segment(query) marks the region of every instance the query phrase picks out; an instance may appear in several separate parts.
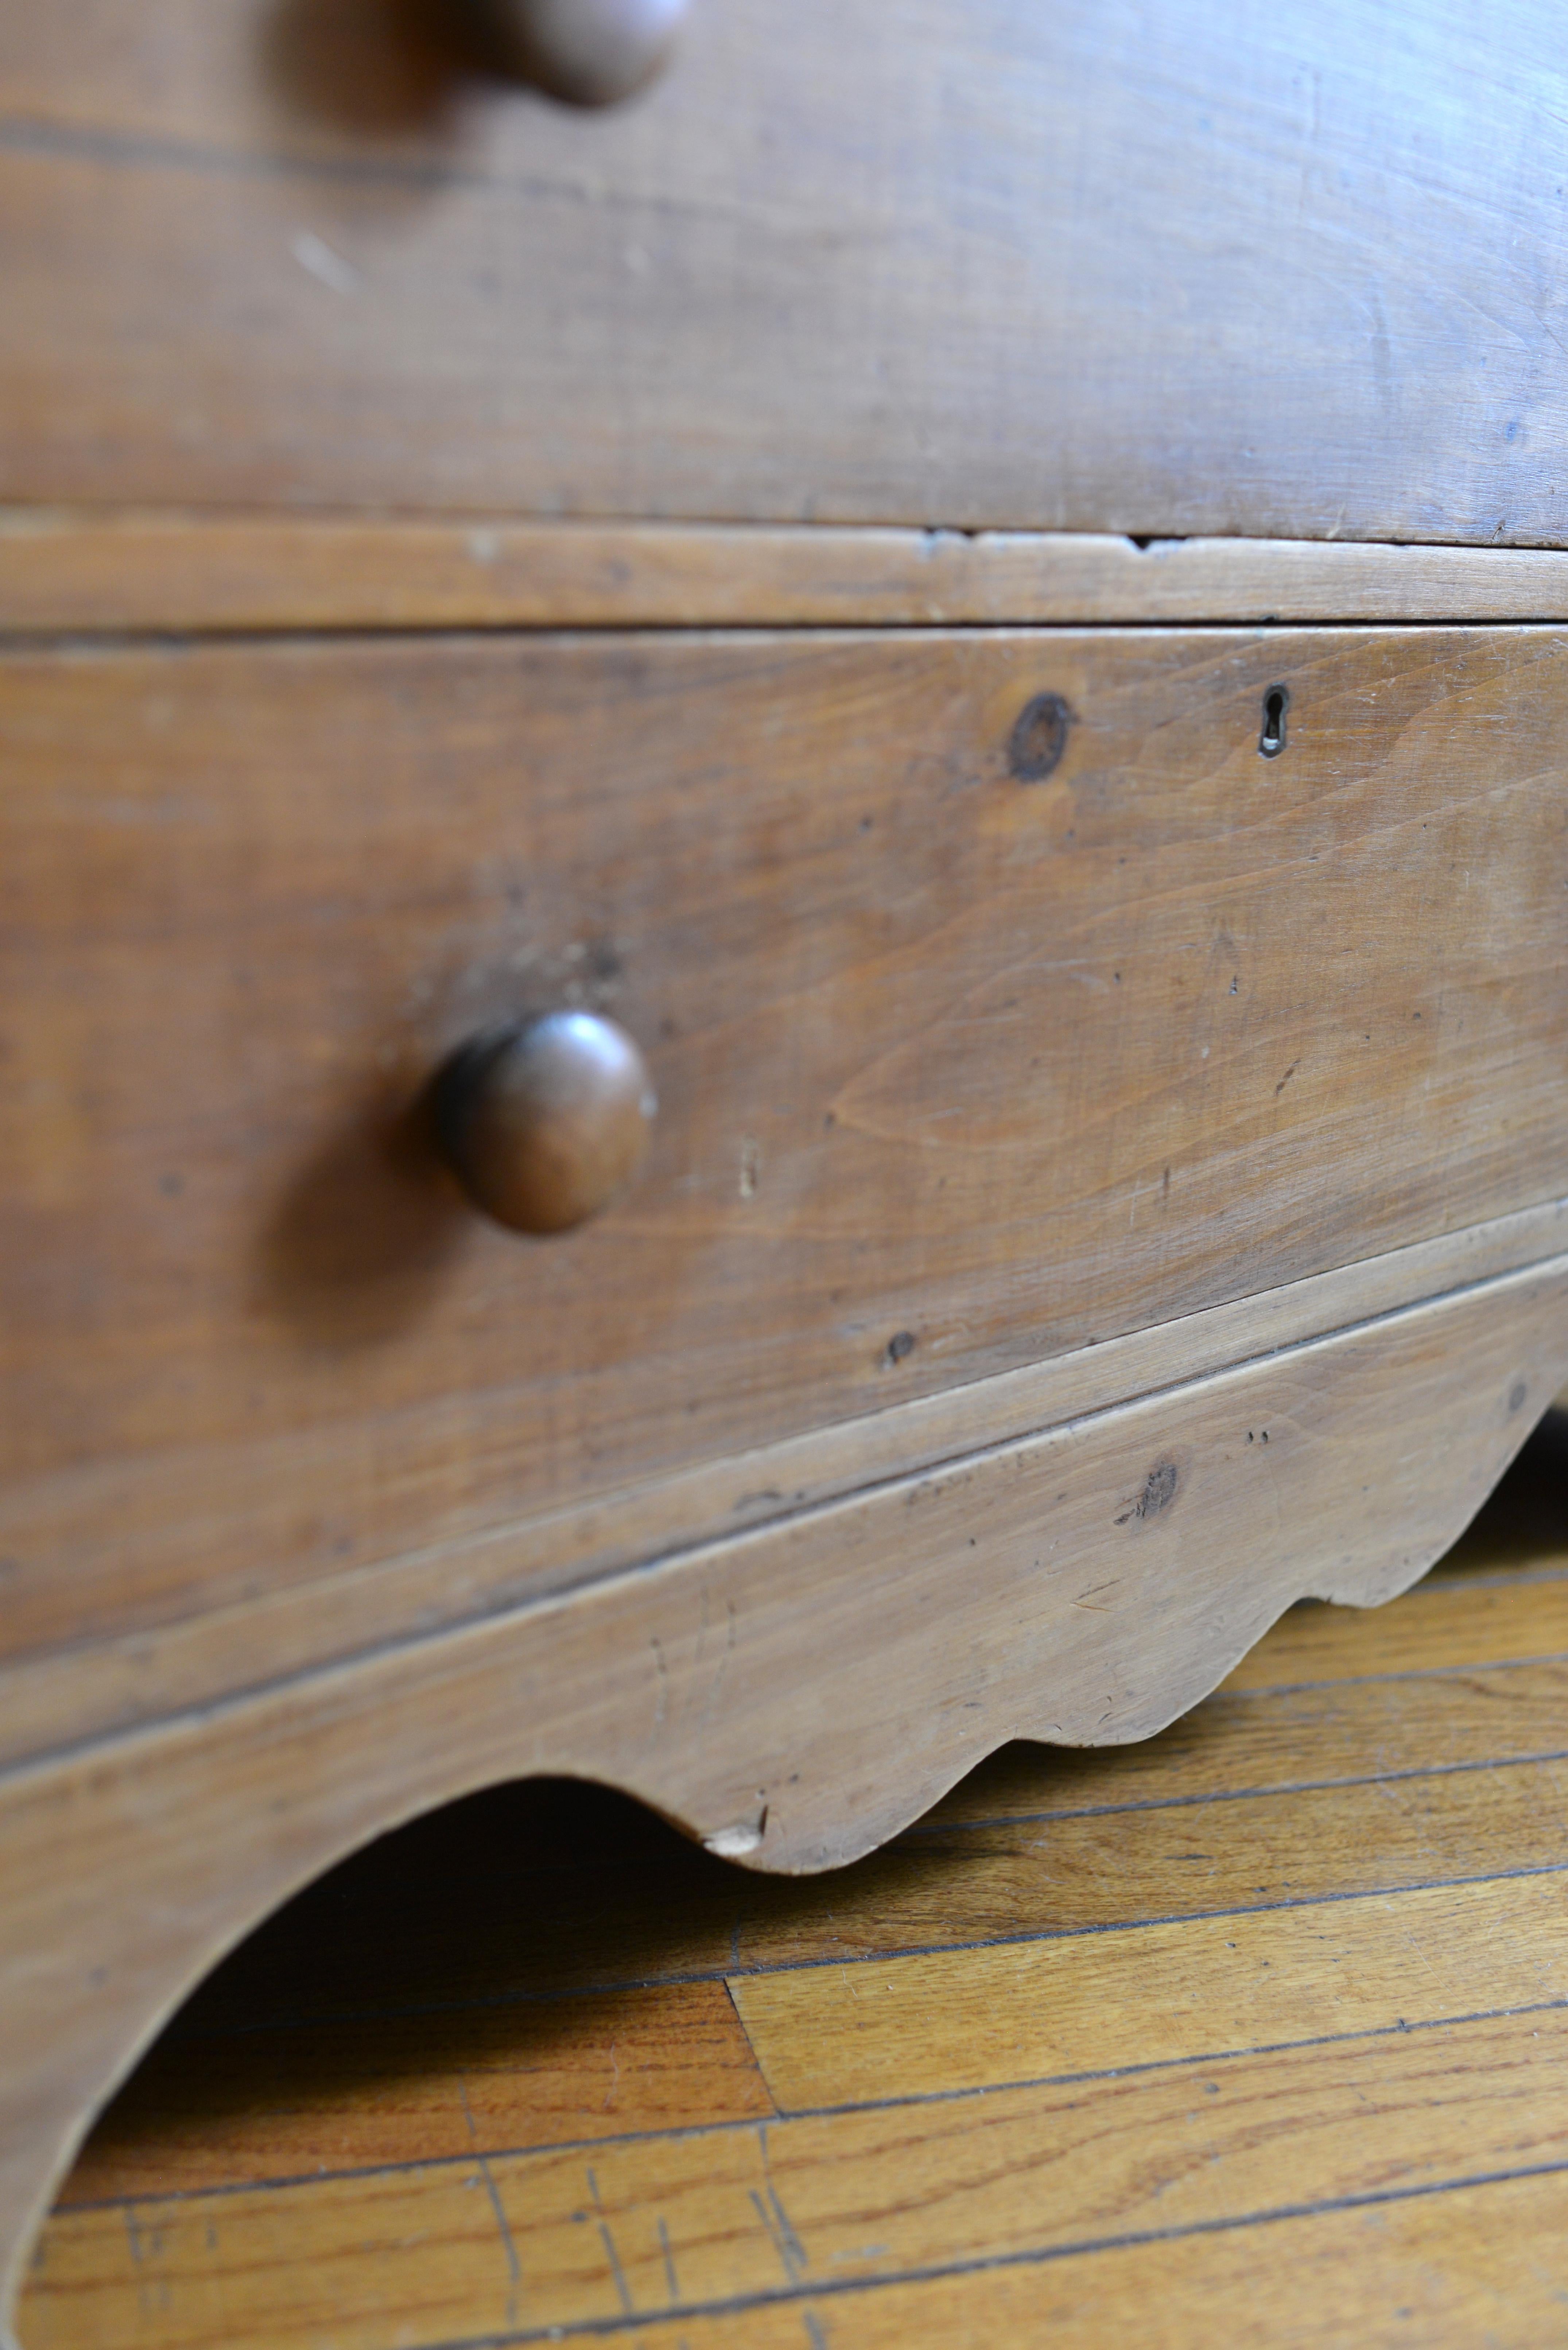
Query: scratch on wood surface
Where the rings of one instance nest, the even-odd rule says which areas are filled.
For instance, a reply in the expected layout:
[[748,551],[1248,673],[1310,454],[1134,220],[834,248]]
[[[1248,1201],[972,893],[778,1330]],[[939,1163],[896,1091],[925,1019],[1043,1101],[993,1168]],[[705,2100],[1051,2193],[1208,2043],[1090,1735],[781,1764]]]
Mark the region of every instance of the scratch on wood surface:
[[523,2279],[520,2257],[488,2158],[479,2147],[478,2133],[468,2094],[465,2074],[460,2072],[456,2077],[459,2098],[469,2136],[478,2153],[479,2171],[498,2228],[508,2267],[507,2324],[514,2325],[519,2322],[518,2299]]
[[634,2303],[602,2204],[596,2172],[591,2166],[587,2168],[587,2182],[607,2263],[625,2314],[635,2314]]
[[664,2266],[668,2293],[671,2306],[677,2305],[680,2299],[678,2277],[665,2218],[660,2213],[656,2224]]
[[1120,1578],[1113,1578],[1105,1583],[1091,1586],[1073,1600],[1072,1605],[1094,1612],[1115,1612],[1103,1603],[1096,1605],[1096,1594],[1111,1591],[1117,1587]]
[[334,292],[344,295],[358,292],[363,282],[362,273],[314,232],[306,231],[294,239],[291,248],[294,258],[309,275]]
[[792,2272],[792,2282],[810,2265],[804,2245],[779,2197],[773,2176],[767,2127],[765,2124],[759,2126],[758,2138],[768,2199],[777,2221],[780,2245],[786,2265]]

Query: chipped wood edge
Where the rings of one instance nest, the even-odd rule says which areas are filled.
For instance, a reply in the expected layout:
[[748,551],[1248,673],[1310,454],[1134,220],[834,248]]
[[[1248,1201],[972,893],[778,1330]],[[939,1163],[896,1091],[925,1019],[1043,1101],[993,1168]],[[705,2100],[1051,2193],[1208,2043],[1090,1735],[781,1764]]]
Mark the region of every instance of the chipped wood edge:
[[[377,1560],[189,1617],[22,1659],[0,1669],[0,1774],[27,1760],[257,1686],[260,1670],[272,1680],[562,1591],[998,1446],[1545,1259],[1568,1244],[1568,1196],[1011,1370],[543,1513]],[[250,1458],[234,1461],[235,1481],[258,1471]],[[185,1463],[176,1455],[168,1471],[176,1489]],[[276,1473],[265,1455],[258,1473]]]
[[1568,1373],[1568,1253],[1532,1266],[697,1550],[658,1565],[360,1659],[15,1774],[0,1787],[0,2237],[14,2293],[25,2251],[93,2116],[193,1982],[278,1902],[369,1838],[449,1799],[510,1777],[552,1772],[607,1782],[645,1801],[717,1852],[767,1870],[814,1870],[851,1859],[898,1830],[995,1747],[1018,1735],[1088,1745],[1146,1737],[1199,1699],[1298,1596],[1375,1605],[1414,1582],[1468,1523]]
[[552,522],[509,516],[0,507],[0,633],[44,633],[720,627],[1512,622],[1568,620],[1568,551],[1200,537],[1142,542],[1108,535],[976,532],[857,526]]

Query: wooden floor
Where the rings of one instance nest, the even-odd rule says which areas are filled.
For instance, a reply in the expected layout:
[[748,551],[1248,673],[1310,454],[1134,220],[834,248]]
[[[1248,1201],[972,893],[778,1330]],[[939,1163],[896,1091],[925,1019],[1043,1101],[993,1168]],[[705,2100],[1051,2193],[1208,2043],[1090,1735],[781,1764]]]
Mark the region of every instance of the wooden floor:
[[1199,1711],[1149,1745],[1087,1755],[1009,1748],[883,1855],[826,1879],[763,1880],[712,1860],[618,1797],[555,1783],[498,1790],[385,1840],[317,1886],[234,1955],[184,2011],[89,2142],[40,2244],[21,2323],[25,2350],[367,2350],[607,2337],[653,2350],[859,2350],[859,2345],[1568,2345],[1568,1416],[1551,1419],[1470,1537],[1422,1586],[1380,1613],[1297,1608]]

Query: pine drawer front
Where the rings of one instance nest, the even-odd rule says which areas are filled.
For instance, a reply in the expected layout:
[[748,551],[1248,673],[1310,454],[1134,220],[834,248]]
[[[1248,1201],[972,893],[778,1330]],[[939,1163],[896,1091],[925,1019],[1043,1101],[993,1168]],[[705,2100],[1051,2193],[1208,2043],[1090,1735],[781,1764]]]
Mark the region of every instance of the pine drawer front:
[[398,10],[253,0],[88,0],[69,11],[12,5],[0,26],[0,498],[788,521],[1563,546],[1568,538],[1557,318],[1563,295],[1560,164],[1568,83],[1556,14],[1532,4],[1481,14],[1387,0],[1372,8],[1179,0],[791,0],[694,5],[670,72],[634,103],[594,117],[470,75],[400,30]]
[[[685,1534],[778,1513],[794,1501],[739,1456],[999,1375],[1521,1210],[1568,1190],[1567,631],[1524,628],[384,639],[16,650],[5,661],[4,1273],[5,1658],[12,1668],[327,1588],[353,1595],[289,1662],[560,1586],[613,1557],[597,1502],[706,1463],[732,1464]],[[643,1047],[660,1104],[649,1159],[623,1198],[573,1234],[527,1240],[477,1217],[431,1152],[421,1102],[447,1054],[499,1019],[569,1005],[611,1014]],[[240,1629],[208,1679],[254,1669],[254,1635]],[[537,1538],[498,1567],[483,1541],[522,1524]],[[411,1586],[382,1564],[427,1555],[447,1564]],[[1285,747],[1260,753],[1274,709]]]

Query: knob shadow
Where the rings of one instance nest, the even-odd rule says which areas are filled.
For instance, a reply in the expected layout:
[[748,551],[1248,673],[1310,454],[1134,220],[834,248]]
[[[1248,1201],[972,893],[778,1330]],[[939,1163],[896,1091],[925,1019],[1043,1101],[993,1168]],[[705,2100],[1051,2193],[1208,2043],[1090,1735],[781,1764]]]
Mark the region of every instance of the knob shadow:
[[465,87],[487,69],[487,60],[467,8],[439,6],[436,0],[278,0],[261,21],[259,46],[261,71],[275,99],[291,115],[362,136],[389,140],[421,134],[449,144],[458,136],[460,108]]
[[352,1348],[387,1340],[420,1320],[442,1285],[443,1276],[472,1231],[473,1217],[441,1162],[434,1143],[431,1087],[410,1103],[372,1108],[350,1120],[303,1167],[262,1239],[259,1272],[260,1303],[315,1344]]

